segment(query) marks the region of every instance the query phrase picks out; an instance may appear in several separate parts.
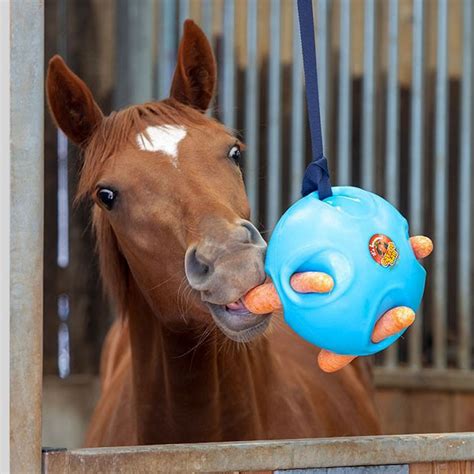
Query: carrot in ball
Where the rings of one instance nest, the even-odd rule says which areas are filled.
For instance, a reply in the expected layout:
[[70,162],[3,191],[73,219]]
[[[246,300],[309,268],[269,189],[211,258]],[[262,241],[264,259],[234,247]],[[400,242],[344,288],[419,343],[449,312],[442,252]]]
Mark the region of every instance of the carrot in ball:
[[325,273],[321,272],[305,272],[303,273],[295,273],[291,278],[290,282],[292,287],[296,292],[303,293],[327,293],[333,290],[334,284],[332,277]]
[[415,321],[415,313],[410,307],[399,306],[401,307],[396,307],[388,311],[379,319],[375,325],[372,336],[372,342],[377,343],[393,335],[410,326]]
[[426,257],[432,253],[433,249],[433,243],[429,237],[423,236],[414,236],[410,238],[410,243],[417,259],[421,259]]
[[[251,290],[243,297],[243,301],[248,310],[255,314],[266,314],[279,309],[282,307],[278,294],[273,283],[267,282]],[[297,273],[292,276],[290,282],[293,289],[298,292],[303,293],[325,293],[329,292],[334,288],[334,280],[327,274],[319,272],[305,272],[303,273]]]
[[346,366],[354,360],[357,356],[337,354],[333,352],[323,349],[322,348],[318,355],[318,365],[324,372],[331,373],[335,372],[341,369]]

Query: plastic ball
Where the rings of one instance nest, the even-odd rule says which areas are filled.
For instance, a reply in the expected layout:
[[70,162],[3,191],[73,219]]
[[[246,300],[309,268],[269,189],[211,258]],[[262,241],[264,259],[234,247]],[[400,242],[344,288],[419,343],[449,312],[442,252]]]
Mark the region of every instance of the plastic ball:
[[[404,331],[390,337],[378,343],[372,343],[371,337],[375,323],[387,311],[398,306],[407,306],[416,311],[420,305],[425,286],[426,272],[417,260],[409,242],[408,223],[396,208],[378,195],[353,187],[333,187],[333,196],[320,201],[317,192],[308,195],[291,206],[276,225],[268,247],[266,259],[266,271],[271,277],[282,302],[285,320],[295,332],[308,341],[322,348],[341,354],[364,356],[381,351],[394,342]],[[290,285],[290,278],[293,273],[307,271],[321,271],[331,275],[335,283],[333,290],[326,294],[303,294],[295,292]]]

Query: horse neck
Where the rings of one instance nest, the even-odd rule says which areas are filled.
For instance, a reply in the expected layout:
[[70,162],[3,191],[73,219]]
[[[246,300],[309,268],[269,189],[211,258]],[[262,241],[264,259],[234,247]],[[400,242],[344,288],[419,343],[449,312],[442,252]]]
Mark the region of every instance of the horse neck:
[[129,300],[128,314],[132,355],[134,390],[139,442],[144,444],[169,442],[193,442],[231,439],[254,439],[262,436],[262,419],[265,415],[261,397],[268,388],[267,384],[273,365],[268,341],[262,338],[248,346],[240,345],[225,339],[215,328],[215,333],[199,345],[204,330],[192,327],[183,322],[172,328],[161,323],[159,316],[154,314],[137,288],[135,287]]

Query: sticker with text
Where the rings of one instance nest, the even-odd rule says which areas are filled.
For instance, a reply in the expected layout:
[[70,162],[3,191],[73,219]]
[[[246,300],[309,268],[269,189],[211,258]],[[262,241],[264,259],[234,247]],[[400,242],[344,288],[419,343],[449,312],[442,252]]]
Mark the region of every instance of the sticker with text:
[[373,259],[384,268],[390,267],[394,265],[398,259],[399,253],[394,242],[387,236],[383,234],[376,234],[371,237],[369,244],[369,251]]

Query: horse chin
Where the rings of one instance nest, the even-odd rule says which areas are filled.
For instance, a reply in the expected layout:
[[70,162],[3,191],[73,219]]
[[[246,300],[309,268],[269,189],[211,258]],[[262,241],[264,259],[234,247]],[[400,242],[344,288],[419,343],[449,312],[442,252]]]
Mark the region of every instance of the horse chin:
[[269,325],[271,320],[271,314],[260,315],[254,314],[248,311],[244,312],[240,311],[234,311],[228,308],[224,305],[219,305],[207,303],[212,316],[217,327],[230,339],[236,342],[245,343],[252,341],[265,332]]

